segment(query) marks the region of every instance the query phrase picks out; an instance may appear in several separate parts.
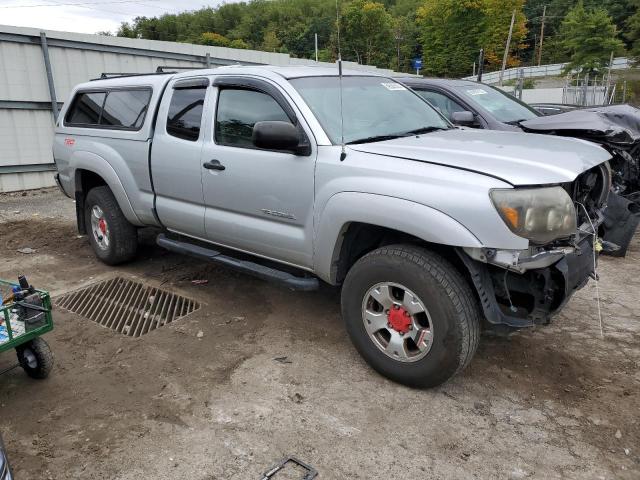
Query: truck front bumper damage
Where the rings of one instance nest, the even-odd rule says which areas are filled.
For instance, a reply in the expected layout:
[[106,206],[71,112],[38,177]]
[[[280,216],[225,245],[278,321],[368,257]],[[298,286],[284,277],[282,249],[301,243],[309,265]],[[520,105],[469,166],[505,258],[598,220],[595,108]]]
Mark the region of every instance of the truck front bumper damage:
[[[595,277],[595,255],[592,236],[582,239],[575,247],[548,251],[513,259],[513,264],[507,268],[495,263],[485,263],[480,259],[475,259],[463,249],[457,250],[459,256],[467,268],[477,292],[489,327],[525,328],[538,324],[548,324],[552,316],[561,310],[575,292],[586,285],[589,279]],[[492,251],[487,252],[497,260],[506,259],[504,252]],[[475,258],[479,252],[470,252]]]

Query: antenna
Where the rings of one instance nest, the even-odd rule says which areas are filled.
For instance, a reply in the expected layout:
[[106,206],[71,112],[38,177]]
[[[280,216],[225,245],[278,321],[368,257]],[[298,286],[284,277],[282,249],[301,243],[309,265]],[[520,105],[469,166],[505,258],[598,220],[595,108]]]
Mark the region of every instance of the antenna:
[[340,161],[344,161],[347,155],[346,150],[344,138],[344,126],[343,103],[343,85],[342,81],[343,77],[342,70],[341,45],[340,38],[340,15],[339,0],[336,0],[337,31],[338,64],[339,82],[340,108],[341,134],[341,148]]

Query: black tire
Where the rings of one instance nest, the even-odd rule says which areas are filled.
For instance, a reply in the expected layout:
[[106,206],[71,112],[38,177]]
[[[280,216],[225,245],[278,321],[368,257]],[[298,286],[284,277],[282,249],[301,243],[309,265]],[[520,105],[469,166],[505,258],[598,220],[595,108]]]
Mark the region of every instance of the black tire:
[[[376,371],[396,382],[414,387],[433,387],[443,383],[465,368],[471,360],[477,348],[480,335],[480,308],[469,284],[452,264],[439,255],[423,248],[405,245],[393,245],[374,250],[357,261],[349,271],[342,287],[342,312],[348,333],[357,350]],[[378,348],[365,329],[362,312],[364,298],[369,289],[382,282],[390,282],[402,285],[419,297],[430,314],[433,331],[433,342],[426,356],[413,362],[402,362],[390,357]]]
[[47,378],[53,367],[54,363],[54,358],[49,346],[42,338],[38,337],[16,348],[17,357],[20,365],[29,376],[36,379],[42,379]]
[[[130,224],[122,212],[111,190],[106,185],[90,189],[85,201],[85,223],[90,243],[97,257],[103,262],[109,265],[116,265],[129,261],[135,257],[138,244],[137,231],[136,227]],[[108,234],[109,244],[105,247],[100,246],[92,229],[92,212],[95,206],[99,207],[108,226]]]

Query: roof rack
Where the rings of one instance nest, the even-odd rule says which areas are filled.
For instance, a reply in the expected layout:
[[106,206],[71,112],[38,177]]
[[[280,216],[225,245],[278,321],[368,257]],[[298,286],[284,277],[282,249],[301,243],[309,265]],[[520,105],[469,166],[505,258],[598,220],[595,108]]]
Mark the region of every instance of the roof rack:
[[128,77],[143,76],[158,75],[176,73],[180,70],[198,70],[205,69],[208,67],[174,66],[161,65],[157,67],[155,72],[140,73],[124,72],[105,72],[101,73],[100,77],[92,79],[90,80],[93,81],[106,79],[113,78]]
[[105,79],[114,78],[126,77],[145,76],[157,75],[173,73],[178,73],[175,71],[158,71],[160,72],[140,73],[136,73],[114,72],[105,72],[101,73],[100,77],[91,79],[91,81],[101,80]]
[[[163,73],[177,73],[174,71],[179,70],[197,70],[206,69],[209,67],[203,66],[203,67],[181,66],[158,66],[156,70],[156,74]],[[171,70],[171,72],[164,70],[167,69]]]

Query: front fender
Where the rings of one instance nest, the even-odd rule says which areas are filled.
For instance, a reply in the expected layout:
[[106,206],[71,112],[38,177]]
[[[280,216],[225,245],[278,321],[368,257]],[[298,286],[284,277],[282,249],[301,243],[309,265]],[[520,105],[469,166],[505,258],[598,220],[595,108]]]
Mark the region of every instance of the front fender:
[[382,195],[354,192],[344,192],[333,195],[327,202],[316,223],[314,258],[314,269],[318,277],[329,283],[336,284],[336,260],[338,259],[341,246],[341,237],[350,223],[359,222],[388,228],[414,236],[428,242],[461,247],[482,247],[483,245],[473,233],[454,219],[441,211],[415,202]]
[[[137,216],[132,206],[131,202],[121,181],[112,166],[103,158],[93,153],[86,151],[75,151],[72,156],[70,164],[74,167],[72,178],[76,178],[76,174],[77,170],[85,170],[90,171],[100,176],[111,190],[127,220],[132,224],[138,226],[144,225]],[[75,184],[75,191],[79,190],[79,185]]]

